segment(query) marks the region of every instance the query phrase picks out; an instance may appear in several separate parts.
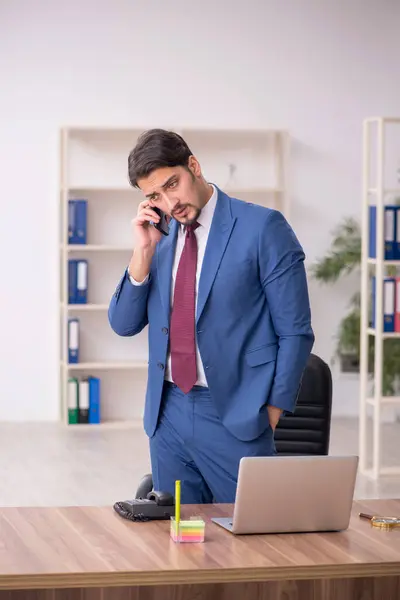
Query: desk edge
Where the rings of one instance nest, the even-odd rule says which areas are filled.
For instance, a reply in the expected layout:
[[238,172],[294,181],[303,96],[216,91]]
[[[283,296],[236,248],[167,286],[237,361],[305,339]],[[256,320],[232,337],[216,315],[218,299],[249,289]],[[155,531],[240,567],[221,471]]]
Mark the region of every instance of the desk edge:
[[133,571],[81,573],[30,575],[14,575],[0,576],[0,590],[25,589],[89,588],[130,586],[134,587],[147,586],[197,584],[243,582],[259,582],[285,580],[324,579],[353,578],[392,576],[400,576],[400,561],[390,563],[369,563],[349,565],[320,565],[309,567],[263,567],[239,569],[215,569],[176,571],[147,571],[137,572]]

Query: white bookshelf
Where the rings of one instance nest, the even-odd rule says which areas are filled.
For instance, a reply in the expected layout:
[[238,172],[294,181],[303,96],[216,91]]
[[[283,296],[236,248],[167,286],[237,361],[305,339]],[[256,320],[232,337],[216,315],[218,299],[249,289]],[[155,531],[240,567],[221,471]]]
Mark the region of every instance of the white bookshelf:
[[[112,331],[108,323],[108,307],[112,294],[129,261],[133,247],[131,222],[143,197],[141,192],[130,188],[128,181],[128,156],[141,132],[151,128],[71,127],[61,129],[60,170],[60,364],[61,419],[68,424],[67,395],[68,377],[84,377],[92,374],[101,378],[101,405],[102,425],[136,422],[142,418],[146,384],[148,358],[147,329],[134,338],[121,338]],[[290,218],[290,207],[288,187],[289,139],[287,132],[279,130],[265,130],[197,129],[169,127],[182,135],[200,161],[205,177],[229,194],[247,201],[277,208]],[[88,304],[68,304],[68,261],[71,257],[88,260]],[[68,245],[68,199],[87,199],[87,245]],[[79,317],[80,325],[80,363],[68,364],[68,317]]]
[[[363,176],[362,221],[361,284],[360,346],[360,391],[359,444],[360,472],[374,479],[382,475],[400,475],[400,465],[382,465],[382,451],[384,442],[383,427],[385,420],[385,413],[389,410],[397,412],[400,405],[400,396],[383,396],[383,375],[384,345],[386,340],[400,337],[400,332],[384,332],[383,315],[384,311],[383,282],[388,267],[397,267],[400,275],[400,260],[385,260],[384,241],[384,205],[393,204],[396,198],[400,197],[400,118],[375,117],[363,120]],[[369,258],[369,207],[372,204],[376,205],[376,258]],[[376,276],[375,307],[375,328],[370,327],[371,299],[371,276]],[[375,348],[372,373],[369,373],[368,347],[372,336],[374,340]]]

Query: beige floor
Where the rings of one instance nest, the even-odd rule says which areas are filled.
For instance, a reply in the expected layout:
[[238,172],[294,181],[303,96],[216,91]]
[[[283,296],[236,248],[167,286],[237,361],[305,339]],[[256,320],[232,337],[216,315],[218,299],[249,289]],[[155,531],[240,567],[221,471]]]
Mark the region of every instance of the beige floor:
[[[82,427],[68,428],[54,424],[0,424],[0,506],[53,505],[109,505],[118,500],[132,497],[143,474],[149,471],[148,444],[141,427],[112,428]],[[343,420],[332,421],[330,454],[357,453],[357,420]],[[385,477],[377,481],[372,481],[359,476],[355,494],[357,498],[400,497],[400,476]],[[383,447],[384,461],[388,464],[400,464],[400,424],[385,426]]]

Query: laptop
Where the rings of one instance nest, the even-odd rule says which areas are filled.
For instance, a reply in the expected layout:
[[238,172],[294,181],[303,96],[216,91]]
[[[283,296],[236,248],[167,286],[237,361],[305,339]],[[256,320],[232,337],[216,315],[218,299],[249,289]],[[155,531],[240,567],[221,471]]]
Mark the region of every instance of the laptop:
[[271,457],[243,457],[239,465],[238,480],[234,508],[232,517],[212,518],[213,522],[234,534],[255,534],[340,531],[348,528],[350,519],[358,466],[358,456],[273,456]]

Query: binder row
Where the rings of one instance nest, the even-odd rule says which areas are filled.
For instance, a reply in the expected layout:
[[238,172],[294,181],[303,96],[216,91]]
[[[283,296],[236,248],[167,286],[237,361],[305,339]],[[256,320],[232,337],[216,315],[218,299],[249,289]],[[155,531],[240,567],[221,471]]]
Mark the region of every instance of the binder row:
[[[384,260],[400,260],[400,205],[386,205],[384,208]],[[377,209],[376,205],[370,205],[369,210],[369,258],[376,258],[377,251],[376,234]]]
[[[88,284],[88,261],[85,259],[69,259],[68,264],[68,304],[86,304],[88,300],[87,296]],[[87,200],[84,199],[68,200],[68,244],[85,245],[87,242]]]
[[68,200],[68,244],[87,244],[87,200],[84,199]]
[[[82,378],[70,377],[68,381],[68,424],[87,423],[97,424],[101,422],[100,409],[100,378],[92,376]],[[88,300],[88,261],[84,259],[68,259],[68,304],[86,304]],[[68,200],[68,244],[81,245],[87,244],[87,199],[82,199]],[[80,322],[78,318],[68,318],[68,363],[77,364],[80,360],[79,348],[80,344]]]
[[100,422],[100,379],[97,377],[90,376],[80,379],[73,377],[69,378],[68,383],[68,424],[88,423],[99,424]]
[[[382,282],[383,286],[383,331],[400,333],[400,277],[385,277]],[[372,279],[372,291],[371,314],[371,327],[375,329],[376,303],[376,279],[375,275]]]

